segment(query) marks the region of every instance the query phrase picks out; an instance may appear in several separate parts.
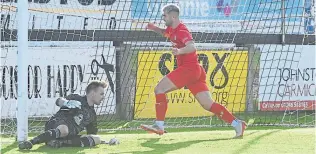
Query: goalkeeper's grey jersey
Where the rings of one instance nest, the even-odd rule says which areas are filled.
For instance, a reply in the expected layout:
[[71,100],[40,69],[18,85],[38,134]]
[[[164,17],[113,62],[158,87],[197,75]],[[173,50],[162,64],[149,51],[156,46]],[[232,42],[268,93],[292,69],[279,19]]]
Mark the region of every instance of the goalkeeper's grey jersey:
[[96,134],[97,132],[97,118],[96,113],[93,106],[89,106],[87,101],[87,97],[85,96],[81,96],[77,94],[72,94],[65,97],[68,100],[76,100],[81,102],[81,109],[75,108],[77,109],[62,110],[58,111],[55,116],[63,116],[67,115],[67,120],[68,120],[77,128],[78,132],[80,132],[86,128],[89,135],[90,134]]

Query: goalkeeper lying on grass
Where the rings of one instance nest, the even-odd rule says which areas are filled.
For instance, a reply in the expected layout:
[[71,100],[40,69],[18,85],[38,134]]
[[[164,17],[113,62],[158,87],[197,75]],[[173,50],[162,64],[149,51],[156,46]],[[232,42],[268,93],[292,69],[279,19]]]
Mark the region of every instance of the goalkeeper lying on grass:
[[[97,118],[96,113],[94,109],[94,104],[99,105],[104,99],[104,92],[107,85],[104,81],[93,81],[86,87],[86,96],[81,96],[76,94],[72,94],[64,98],[58,98],[56,101],[56,105],[60,107],[59,111],[48,120],[45,125],[45,132],[32,139],[28,141],[24,141],[19,143],[19,149],[31,149],[35,144],[46,143],[46,145],[56,148],[68,146],[75,147],[92,147],[99,144],[103,142],[98,135],[96,135],[98,131],[97,126]],[[79,134],[85,128],[87,132],[87,135],[80,136]]]

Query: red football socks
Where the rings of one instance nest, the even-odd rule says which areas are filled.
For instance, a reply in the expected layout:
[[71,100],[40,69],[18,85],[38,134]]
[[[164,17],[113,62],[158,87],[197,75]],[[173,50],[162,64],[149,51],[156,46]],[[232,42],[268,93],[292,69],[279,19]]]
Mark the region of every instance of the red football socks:
[[217,103],[213,103],[210,109],[210,111],[216,115],[218,117],[226,122],[230,124],[236,119],[223,105]]
[[164,94],[156,94],[156,120],[159,121],[163,121],[165,120],[165,116],[167,111],[167,101],[166,94],[162,93]]
[[[162,93],[164,94],[156,94],[156,120],[159,121],[163,121],[165,120],[165,116],[167,111],[167,101],[166,94]],[[212,112],[221,119],[230,124],[236,119],[225,107],[220,104],[216,103],[213,103],[210,110]]]

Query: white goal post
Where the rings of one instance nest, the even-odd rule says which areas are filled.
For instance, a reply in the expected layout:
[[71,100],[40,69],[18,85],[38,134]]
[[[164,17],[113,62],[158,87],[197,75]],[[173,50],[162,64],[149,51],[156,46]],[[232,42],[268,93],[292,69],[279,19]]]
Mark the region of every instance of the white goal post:
[[27,113],[28,105],[27,101],[28,97],[28,63],[29,65],[28,58],[28,24],[29,20],[28,1],[26,0],[20,0],[18,1],[17,10],[17,18],[18,26],[17,24],[18,38],[18,46],[17,57],[18,79],[18,83],[17,87],[18,91],[17,104],[17,140],[19,141],[23,141],[27,140],[28,136],[28,111]]

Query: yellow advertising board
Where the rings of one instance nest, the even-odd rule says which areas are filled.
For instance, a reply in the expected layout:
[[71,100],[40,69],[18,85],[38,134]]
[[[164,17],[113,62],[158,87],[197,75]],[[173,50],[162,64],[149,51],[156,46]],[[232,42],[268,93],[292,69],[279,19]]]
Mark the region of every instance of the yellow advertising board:
[[[198,54],[200,63],[207,72],[207,81],[213,100],[227,107],[231,111],[237,112],[245,110],[247,77],[248,65],[248,51],[200,51]],[[176,61],[175,57],[170,52],[164,51],[142,51],[138,53],[137,83],[136,89],[134,119],[143,118],[155,118],[155,99],[154,88],[163,77],[177,67],[175,61]],[[211,113],[203,109],[198,102],[186,87],[167,94],[168,104],[168,108],[166,117],[186,117],[209,116]]]

